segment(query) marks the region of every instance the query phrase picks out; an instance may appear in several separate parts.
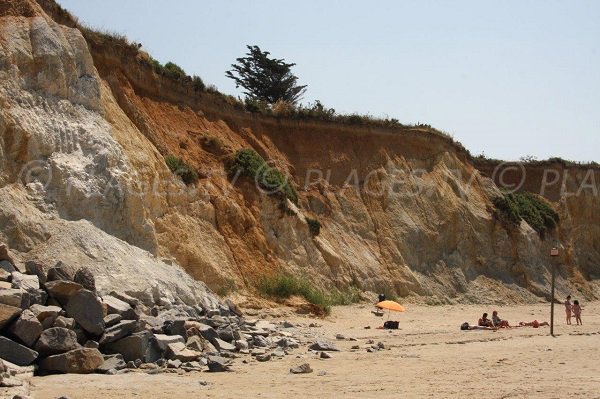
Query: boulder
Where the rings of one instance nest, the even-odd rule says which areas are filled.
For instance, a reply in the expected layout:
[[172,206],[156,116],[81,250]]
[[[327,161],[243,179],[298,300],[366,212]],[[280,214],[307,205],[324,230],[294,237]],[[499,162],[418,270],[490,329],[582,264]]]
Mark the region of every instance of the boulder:
[[210,372],[222,372],[229,371],[228,361],[224,358],[219,356],[209,356],[207,360],[207,364]]
[[282,348],[288,348],[292,349],[299,348],[299,343],[295,340],[292,338],[287,337],[283,337],[276,341],[277,346],[281,347]]
[[0,336],[0,353],[2,358],[7,361],[15,364],[19,366],[26,366],[32,363],[38,356],[37,352],[26,347],[3,336]]
[[104,363],[104,359],[102,355],[97,349],[91,348],[79,348],[61,354],[50,356],[40,362],[39,365],[40,369],[51,371],[66,373],[73,373],[84,374],[93,372]]
[[175,359],[171,359],[167,361],[167,368],[171,368],[174,369],[179,368],[182,364],[183,363],[179,360]]
[[203,338],[201,336],[195,335],[189,337],[186,344],[186,347],[192,350],[200,352],[204,352],[207,348],[206,346],[208,342]]
[[56,265],[48,270],[47,277],[47,281],[66,280],[73,280],[72,276],[71,275],[67,270],[65,266],[62,262],[59,261]]
[[156,343],[151,332],[147,331],[142,331],[108,344],[105,346],[107,351],[110,353],[120,353],[123,357],[125,361],[133,361],[140,358],[143,362],[153,362],[159,359],[161,352]]
[[53,327],[43,331],[35,345],[35,349],[40,355],[45,356],[53,355],[67,352],[80,347],[77,341],[77,334],[72,330],[59,327]]
[[264,337],[260,335],[255,335],[253,338],[253,342],[254,346],[259,347],[269,347],[270,345],[267,339]]
[[81,285],[75,282],[67,280],[56,280],[52,281],[48,281],[45,285],[46,290],[47,290],[51,297],[55,298],[59,303],[63,304],[67,304],[71,297],[76,293],[83,288]]
[[1,329],[15,318],[21,314],[22,310],[20,307],[16,307],[0,303],[0,329]]
[[2,269],[9,273],[16,271],[16,270],[12,262],[5,260],[0,260],[0,269]]
[[131,307],[135,308],[139,306],[140,302],[139,300],[133,297],[123,293],[119,293],[114,291],[111,291],[109,295],[129,304]]
[[9,331],[11,334],[28,347],[32,347],[33,345],[39,337],[43,330],[42,324],[39,321],[33,312],[29,310],[24,310],[16,321],[10,326]]
[[0,289],[11,289],[13,284],[7,281],[0,281]]
[[94,335],[98,336],[102,334],[104,330],[104,323],[103,318],[104,316],[102,304],[96,295],[90,291],[85,289],[81,289],[73,295],[68,302],[66,307],[67,315],[75,319],[76,322],[86,331]]
[[40,263],[35,261],[25,261],[25,269],[27,274],[31,275],[35,275],[37,276],[40,283],[40,284],[44,284],[47,280],[46,274],[44,270],[44,266]]
[[39,290],[40,286],[38,277],[36,275],[32,275],[24,274],[16,271],[12,273],[12,284],[14,288],[19,288],[23,289],[27,291],[32,290]]
[[[2,268],[0,268],[0,282],[10,282],[12,275],[12,273]],[[9,287],[10,289],[10,286]]]
[[105,358],[104,362],[96,369],[97,372],[102,373],[107,373],[111,370],[121,370],[126,368],[126,363],[123,358],[119,353],[115,355],[111,355]]
[[61,313],[63,309],[57,306],[45,306],[36,304],[31,306],[30,309],[36,316],[41,323],[44,328],[49,328],[53,326],[54,322]]
[[87,348],[99,348],[99,343],[97,341],[89,340],[85,342],[83,346]]
[[239,317],[243,317],[243,313],[239,307],[232,301],[228,298],[224,301],[225,304],[232,313]]
[[9,305],[9,306],[26,308],[28,304],[29,300],[27,293],[22,289],[10,288],[12,289],[4,289],[0,290],[0,304]]
[[41,305],[46,305],[48,299],[48,295],[46,291],[42,289],[32,289],[27,292],[29,296],[29,306],[36,304]]
[[167,351],[169,343],[170,344],[178,342],[183,343],[184,343],[184,340],[182,336],[178,335],[172,335],[158,334],[154,334],[154,339],[156,340],[157,344],[161,351]]
[[204,339],[210,342],[214,345],[216,346],[215,344],[215,340],[219,337],[217,331],[213,328],[205,324],[200,323],[199,322],[197,327],[200,334]]
[[116,314],[120,315],[123,319],[130,320],[137,320],[139,317],[131,306],[127,303],[119,299],[109,295],[101,298],[103,302],[107,307],[107,314]]
[[270,360],[271,358],[271,354],[261,354],[256,356],[255,359],[260,362],[265,362]]
[[107,329],[106,329],[99,342],[100,345],[103,345],[112,342],[116,341],[129,335],[135,331],[138,326],[138,322],[135,320],[123,320],[117,324]]
[[309,349],[316,351],[339,351],[336,346],[332,343],[325,340],[319,339],[311,345],[310,344]]
[[58,316],[54,322],[52,327],[60,327],[70,329],[74,329],[75,327],[75,320],[72,318],[70,318],[62,316]]
[[245,340],[236,340],[235,342],[235,346],[237,350],[245,350],[249,349],[249,345],[247,341]]
[[187,348],[183,342],[176,342],[167,345],[166,355],[168,359],[177,360],[184,362],[197,360],[202,354],[202,353]]
[[224,341],[229,342],[231,342],[235,340],[235,334],[233,329],[231,326],[225,325],[227,326],[222,326],[217,329],[217,333],[219,338]]
[[121,321],[122,319],[122,317],[120,315],[116,314],[110,314],[105,317],[104,318],[105,328],[107,328],[115,325]]
[[236,346],[234,345],[217,338],[216,340],[215,338],[215,346],[219,351],[223,350],[228,351],[234,351],[236,350]]
[[82,267],[74,274],[73,280],[78,283],[84,288],[92,292],[96,292],[95,278],[91,270],[86,267]]
[[305,363],[301,365],[290,369],[290,373],[295,374],[301,374],[308,373],[312,373],[313,371],[309,364],[307,363]]

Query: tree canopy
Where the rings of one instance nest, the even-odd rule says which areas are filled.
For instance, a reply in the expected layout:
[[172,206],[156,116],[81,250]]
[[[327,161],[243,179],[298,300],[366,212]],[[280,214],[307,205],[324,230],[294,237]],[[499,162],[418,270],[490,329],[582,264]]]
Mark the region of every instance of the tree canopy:
[[279,101],[283,101],[293,104],[297,103],[306,90],[307,85],[297,85],[298,78],[291,72],[291,68],[297,64],[291,63],[287,63],[282,59],[271,58],[269,52],[263,51],[256,45],[253,46],[247,45],[249,51],[245,57],[236,58],[237,63],[231,65],[233,69],[226,71],[226,76],[234,80],[237,87],[242,87],[245,89],[244,94],[251,99],[262,101],[273,104]]

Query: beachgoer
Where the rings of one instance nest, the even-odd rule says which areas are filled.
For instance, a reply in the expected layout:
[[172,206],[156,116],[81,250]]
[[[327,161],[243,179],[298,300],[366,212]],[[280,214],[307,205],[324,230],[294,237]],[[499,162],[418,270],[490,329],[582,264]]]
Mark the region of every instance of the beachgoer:
[[496,327],[480,326],[471,326],[467,323],[469,322],[464,322],[460,327],[461,330],[497,330],[497,328]]
[[489,319],[488,318],[487,319],[488,315],[487,313],[483,313],[482,318],[481,317],[478,321],[478,326],[485,327],[494,327],[494,326],[493,322]]
[[564,301],[566,316],[566,322],[569,326],[571,323],[572,314],[571,316],[572,309],[572,306],[570,301],[572,296],[568,295],[565,302]]
[[578,300],[574,300],[574,302],[572,308],[573,313],[576,319],[577,326],[578,325],[582,325],[581,317],[581,313],[582,309],[580,305]]
[[506,320],[502,320],[498,315],[498,313],[495,309],[492,314],[492,321],[495,327],[502,328],[511,328],[508,321]]
[[519,322],[519,327],[530,326],[534,328],[537,328],[541,326],[549,326],[549,323],[547,322],[539,322],[536,320],[535,320],[531,322]]

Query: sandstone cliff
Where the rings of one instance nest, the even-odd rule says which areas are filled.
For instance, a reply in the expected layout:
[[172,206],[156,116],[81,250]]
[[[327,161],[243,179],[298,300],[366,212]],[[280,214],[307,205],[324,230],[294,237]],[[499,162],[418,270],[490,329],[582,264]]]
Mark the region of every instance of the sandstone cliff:
[[[268,273],[291,273],[303,276],[325,290],[361,289],[424,297],[433,302],[464,301],[530,301],[547,294],[550,265],[547,253],[558,242],[563,247],[558,282],[559,294],[579,290],[587,299],[598,296],[596,279],[600,276],[599,194],[587,189],[577,195],[549,194],[563,220],[557,232],[544,240],[526,223],[510,229],[498,222],[490,199],[501,194],[488,166],[475,162],[464,149],[445,136],[428,129],[406,128],[389,129],[260,116],[242,110],[222,95],[194,90],[189,86],[157,74],[146,64],[146,55],[133,48],[80,29],[74,20],[50,0],[11,0],[0,6],[0,241],[7,243],[21,260],[34,259],[91,265],[104,280],[106,289],[115,284],[137,292],[158,287],[192,302],[204,297],[207,288],[186,278],[177,265],[214,289],[232,288],[251,293],[254,282]],[[224,170],[228,157],[241,148],[252,148],[289,175],[301,196],[298,206],[282,209],[280,201],[258,190],[250,179],[231,180]],[[170,172],[163,160],[166,155],[176,155],[200,171],[200,181],[188,187]],[[312,237],[304,217],[317,218],[323,225],[320,235]],[[564,184],[577,185],[585,176],[578,176]]]

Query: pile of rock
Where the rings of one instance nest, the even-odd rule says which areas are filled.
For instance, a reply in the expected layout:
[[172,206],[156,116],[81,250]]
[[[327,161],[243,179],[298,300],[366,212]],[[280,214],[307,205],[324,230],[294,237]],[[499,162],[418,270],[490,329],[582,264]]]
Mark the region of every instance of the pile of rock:
[[228,300],[213,309],[178,304],[174,305],[158,299],[152,304],[124,293],[111,292],[107,295],[97,295],[93,273],[82,267],[73,276],[68,273],[69,268],[60,263],[49,269],[32,261],[17,269],[12,261],[5,260],[0,263],[0,357],[15,367],[27,366],[36,374],[61,373],[96,373],[115,374],[137,370],[149,373],[201,371],[219,372],[230,370],[232,359],[242,356],[261,362],[283,357],[301,344],[290,331],[292,326],[288,324],[276,325],[264,320],[245,320],[237,306]]

